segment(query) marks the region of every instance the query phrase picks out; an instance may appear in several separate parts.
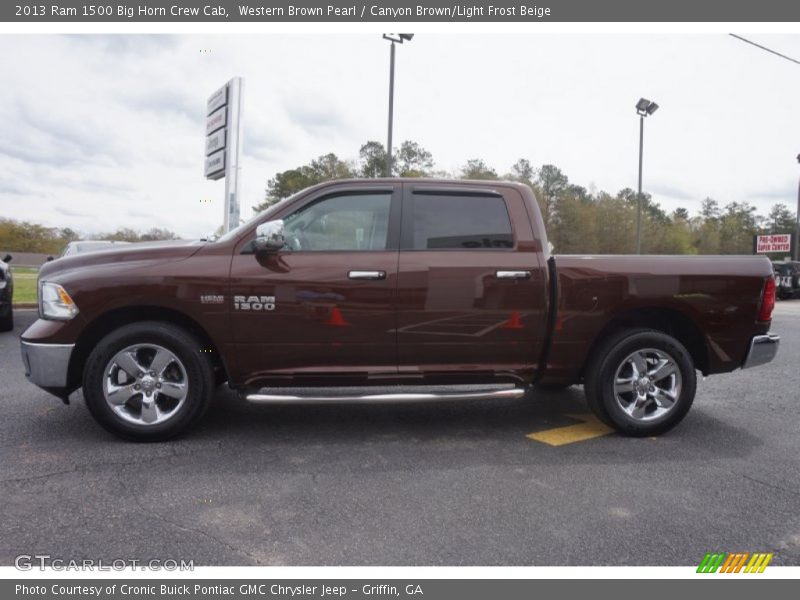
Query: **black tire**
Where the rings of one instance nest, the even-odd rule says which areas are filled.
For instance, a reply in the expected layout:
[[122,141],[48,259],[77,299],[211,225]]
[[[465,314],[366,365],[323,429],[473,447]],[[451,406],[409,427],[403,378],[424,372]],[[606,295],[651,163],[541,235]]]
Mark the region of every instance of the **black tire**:
[[[657,435],[673,428],[683,419],[691,407],[696,391],[696,372],[691,355],[678,340],[661,332],[644,329],[628,329],[613,335],[595,351],[587,368],[584,384],[587,403],[598,418],[624,435],[636,437]],[[648,351],[653,350],[670,359],[680,377],[676,376],[650,383],[658,386],[679,383],[675,388],[676,398],[670,408],[666,409],[654,401],[644,404],[651,412],[642,411],[638,419],[624,410],[623,405],[629,398],[633,402],[636,391],[618,393],[614,392],[618,370],[626,368],[622,365],[631,364],[627,360],[639,351],[646,351],[647,356],[655,356]],[[643,381],[631,375],[631,381],[639,382]],[[632,404],[628,402],[627,407],[631,408]],[[664,409],[664,414],[657,414]]]
[[0,332],[12,331],[14,327],[13,310],[11,307],[9,307],[6,315],[0,315]]
[[[170,324],[154,321],[126,325],[109,334],[98,343],[87,359],[83,376],[83,394],[89,411],[101,426],[120,437],[131,441],[146,442],[162,441],[178,435],[185,431],[200,419],[208,407],[214,390],[213,372],[208,360],[200,352],[201,344],[185,330]],[[117,353],[131,346],[140,345],[155,345],[167,350],[179,360],[184,373],[187,387],[184,400],[165,421],[151,424],[138,424],[127,421],[113,410],[105,396],[106,370]]]

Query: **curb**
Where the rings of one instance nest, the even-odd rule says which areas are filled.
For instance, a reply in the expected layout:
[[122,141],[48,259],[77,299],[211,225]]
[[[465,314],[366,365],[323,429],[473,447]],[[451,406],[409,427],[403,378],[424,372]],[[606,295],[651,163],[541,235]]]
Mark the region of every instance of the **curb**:
[[29,302],[25,303],[13,303],[12,306],[13,309],[31,309],[38,308],[38,303],[32,303]]

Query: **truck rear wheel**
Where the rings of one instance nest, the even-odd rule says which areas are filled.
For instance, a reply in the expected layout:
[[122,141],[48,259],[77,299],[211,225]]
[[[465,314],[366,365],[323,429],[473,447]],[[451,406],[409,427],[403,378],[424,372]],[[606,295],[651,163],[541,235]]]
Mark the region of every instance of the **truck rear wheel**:
[[173,437],[183,432],[200,418],[208,407],[214,388],[213,373],[208,361],[199,352],[201,345],[187,332],[170,324],[159,322],[142,322],[124,326],[103,338],[89,356],[84,370],[83,391],[87,406],[94,418],[107,430],[123,438],[135,441],[159,441]]
[[626,436],[647,436],[660,434],[671,429],[683,419],[691,407],[696,391],[696,375],[691,355],[679,341],[668,335],[654,330],[630,329],[613,336],[596,351],[587,369],[584,386],[588,404],[598,418]]

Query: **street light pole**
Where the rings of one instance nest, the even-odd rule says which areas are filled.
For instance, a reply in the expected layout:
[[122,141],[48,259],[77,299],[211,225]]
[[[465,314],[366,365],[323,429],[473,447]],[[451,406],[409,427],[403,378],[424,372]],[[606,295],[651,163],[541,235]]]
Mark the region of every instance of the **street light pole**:
[[385,176],[392,177],[393,112],[394,92],[395,54],[395,43],[401,44],[412,39],[414,34],[402,34],[391,33],[389,34],[383,34],[383,38],[390,41],[390,69],[389,92],[388,125]]
[[395,62],[395,41],[392,39],[390,46],[390,70],[389,93],[388,122],[387,148],[386,159],[386,168],[385,177],[391,177],[392,171],[392,155],[393,115],[394,80]]
[[636,105],[637,114],[640,116],[639,157],[638,178],[637,203],[636,234],[636,254],[641,254],[641,230],[642,208],[642,176],[643,154],[643,140],[644,118],[654,113],[659,107],[657,103],[641,98]]
[[642,202],[642,180],[643,158],[643,140],[644,116],[640,115],[639,155],[638,178],[637,205],[636,234],[636,255],[641,254],[641,224]]

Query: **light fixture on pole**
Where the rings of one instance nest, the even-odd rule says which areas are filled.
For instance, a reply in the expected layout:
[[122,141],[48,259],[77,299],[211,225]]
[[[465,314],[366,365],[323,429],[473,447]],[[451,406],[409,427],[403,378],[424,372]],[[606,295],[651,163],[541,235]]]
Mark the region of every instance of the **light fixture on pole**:
[[660,107],[655,103],[642,97],[636,104],[636,110],[640,118],[639,155],[638,180],[637,205],[636,236],[636,254],[641,254],[641,224],[642,202],[642,175],[643,153],[643,138],[644,118],[654,113]]
[[383,34],[383,38],[391,42],[390,47],[390,72],[389,95],[388,128],[388,133],[386,161],[386,177],[391,177],[392,171],[392,144],[393,120],[394,73],[395,57],[395,43],[401,44],[412,39],[414,34],[402,33],[389,33]]

